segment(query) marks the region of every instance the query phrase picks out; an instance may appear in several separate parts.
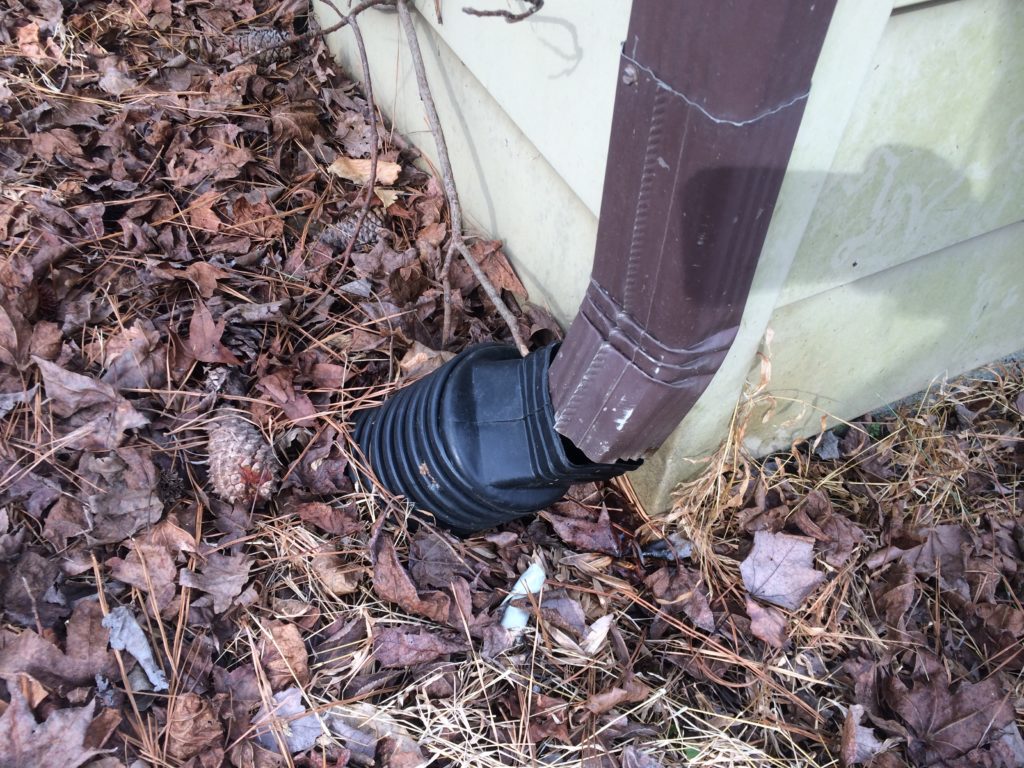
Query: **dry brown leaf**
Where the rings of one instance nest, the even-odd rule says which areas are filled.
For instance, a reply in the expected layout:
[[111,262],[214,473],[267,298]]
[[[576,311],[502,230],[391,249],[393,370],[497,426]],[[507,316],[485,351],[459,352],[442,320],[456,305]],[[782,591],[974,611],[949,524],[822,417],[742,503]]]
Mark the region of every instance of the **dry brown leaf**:
[[[328,166],[327,170],[334,175],[361,185],[366,185],[370,181],[371,160],[350,158],[345,156],[340,156]],[[398,163],[378,159],[375,182],[381,184],[390,185],[395,183],[402,169]]]
[[352,505],[340,507],[322,502],[308,502],[297,505],[294,511],[303,522],[313,525],[330,534],[342,536],[353,536],[364,530],[364,525],[360,522],[358,510]]
[[776,649],[781,649],[788,643],[787,624],[786,617],[775,608],[768,606],[762,606],[747,596],[746,601],[746,611],[751,621],[751,631],[754,636]]
[[29,550],[23,552],[11,571],[3,582],[0,594],[0,602],[8,618],[24,627],[51,626],[68,613],[66,606],[56,599],[47,599],[48,594],[55,592],[55,583],[60,571],[59,565],[54,559],[44,557],[33,551]]
[[387,209],[398,201],[399,197],[403,192],[397,189],[392,189],[380,187],[374,187],[374,195],[380,200],[386,210]]
[[312,136],[319,126],[319,117],[316,103],[292,103],[274,107],[271,112],[272,137],[275,142],[295,140],[305,144],[312,141]]
[[261,664],[265,670],[272,689],[277,691],[296,684],[302,686],[309,682],[310,676],[307,651],[300,631],[294,624],[280,621],[265,622],[264,628],[267,634],[262,638]]
[[241,594],[249,577],[252,559],[244,555],[225,555],[218,553],[213,553],[207,556],[198,573],[185,569],[180,572],[179,583],[183,586],[199,589],[213,597],[213,610],[219,614],[224,613],[233,603],[234,599]]
[[409,570],[414,583],[421,589],[448,589],[457,579],[473,580],[481,566],[473,565],[466,553],[462,542],[450,535],[431,527],[423,526],[417,530],[410,545]]
[[158,474],[149,452],[141,448],[127,447],[104,454],[84,454],[79,463],[78,472],[86,487],[101,489],[84,497],[85,507],[93,524],[87,534],[92,541],[100,543],[118,542],[142,529],[157,522],[162,514],[164,506],[157,491]]
[[378,627],[373,634],[374,655],[380,665],[386,668],[404,668],[433,661],[447,654],[465,652],[467,648],[465,641],[453,635],[444,636],[421,628],[403,627]]
[[994,678],[975,683],[967,682],[951,683],[944,667],[938,659],[925,652],[920,654],[910,688],[897,677],[890,678],[886,692],[886,699],[913,736],[908,745],[910,756],[921,765],[979,765],[980,761],[967,758],[968,753],[986,748],[1000,737],[1005,728],[1015,729],[1014,709],[1009,695]]
[[221,341],[224,331],[225,321],[214,322],[210,311],[202,301],[197,301],[190,323],[189,336],[187,340],[188,349],[197,360],[208,363],[216,363],[230,365],[241,365],[242,361],[229,350]]
[[[703,584],[699,573],[683,567],[665,567],[647,577],[644,582],[652,591],[660,608],[670,615],[684,614],[697,626],[706,631],[712,631],[715,625],[714,616],[709,606],[706,588]],[[665,623],[660,617],[656,632],[664,632]]]
[[93,718],[94,702],[79,708],[58,709],[51,712],[43,722],[37,722],[21,691],[16,686],[10,690],[11,700],[9,705],[0,717],[0,765],[4,768],[21,768],[29,766],[59,766],[63,768],[78,768],[97,754],[97,750],[89,749],[85,746],[86,733]]
[[621,555],[621,546],[619,537],[613,529],[607,509],[602,509],[597,513],[590,512],[588,518],[571,517],[548,513],[543,516],[550,522],[561,539],[578,551],[600,552],[616,556]]
[[233,228],[257,240],[271,240],[282,237],[284,230],[284,222],[280,215],[264,194],[259,197],[255,202],[251,202],[245,197],[238,198],[233,205]]
[[141,427],[149,423],[149,419],[137,412],[131,404],[116,392],[110,385],[64,369],[37,356],[33,358],[43,375],[44,387],[54,413],[64,418],[68,432],[63,438],[63,447],[90,450],[105,450],[115,448],[120,444],[126,430]]
[[399,364],[405,380],[411,380],[421,377],[440,367],[454,356],[452,352],[440,350],[434,350],[417,341],[406,351]]
[[180,761],[185,761],[202,751],[221,746],[223,729],[217,718],[210,701],[194,693],[184,693],[171,697],[168,704],[166,734],[167,752],[174,758]]
[[106,562],[111,570],[111,574],[115,579],[135,587],[145,593],[151,594],[158,611],[163,611],[173,599],[176,593],[176,584],[177,570],[173,554],[165,547],[142,541],[135,541],[130,544],[131,550],[125,559],[112,558]]
[[791,610],[797,609],[811,592],[818,587],[825,575],[813,568],[813,539],[768,531],[756,531],[754,538],[754,547],[740,568],[744,584],[751,595],[770,603]]
[[198,230],[212,234],[220,231],[223,222],[213,208],[221,198],[220,192],[212,190],[202,194],[191,203],[186,211],[190,225]]
[[364,575],[367,571],[362,565],[347,563],[334,553],[326,551],[313,556],[310,566],[317,581],[331,594],[338,596],[349,594],[357,591]]
[[863,706],[856,704],[850,707],[847,713],[842,727],[841,738],[840,757],[844,768],[863,764],[871,761],[874,756],[884,749],[886,745],[876,737],[873,730],[860,724],[865,711]]
[[379,533],[372,543],[371,552],[373,563],[373,587],[377,595],[383,599],[397,604],[412,613],[424,616],[438,623],[444,623],[449,618],[450,598],[439,592],[430,592],[420,596],[414,584],[400,563],[392,541],[387,534]]

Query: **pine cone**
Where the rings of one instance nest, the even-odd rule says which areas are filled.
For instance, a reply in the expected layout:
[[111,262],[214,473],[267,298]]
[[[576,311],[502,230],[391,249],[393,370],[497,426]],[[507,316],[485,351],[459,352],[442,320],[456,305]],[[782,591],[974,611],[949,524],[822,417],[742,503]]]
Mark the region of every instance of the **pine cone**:
[[280,474],[280,465],[275,456],[272,449],[255,426],[234,411],[227,409],[219,409],[213,413],[213,421],[208,427],[209,477],[213,489],[217,496],[231,503],[250,502],[268,499],[276,488]]
[[229,36],[228,47],[230,51],[241,53],[245,58],[256,53],[255,60],[258,65],[265,66],[275,63],[287,62],[293,55],[292,47],[280,45],[288,39],[289,35],[280,29],[265,27],[237,32]]
[[359,220],[361,209],[357,208],[346,212],[335,221],[324,227],[320,235],[320,240],[333,248],[346,249],[354,236],[356,240],[354,247],[359,248],[373,247],[381,237],[381,230],[385,230],[385,222],[382,216],[373,208],[369,209],[361,227],[356,232],[356,226]]

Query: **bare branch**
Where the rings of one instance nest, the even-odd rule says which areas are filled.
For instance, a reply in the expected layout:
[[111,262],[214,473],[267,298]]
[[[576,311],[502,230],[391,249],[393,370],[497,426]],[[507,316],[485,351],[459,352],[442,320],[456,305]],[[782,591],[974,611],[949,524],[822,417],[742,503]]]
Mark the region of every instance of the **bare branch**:
[[[424,106],[428,123],[437,148],[439,164],[451,219],[451,245],[462,254],[475,277],[505,322],[520,353],[525,356],[528,350],[518,330],[518,322],[502,299],[481,267],[472,256],[463,239],[462,213],[446,143],[441,124],[430,89],[416,31],[407,0],[396,0],[401,25],[408,41],[421,100]],[[445,265],[450,266],[450,259],[446,256]],[[442,275],[443,282],[448,279],[445,271]]]
[[527,10],[519,13],[515,13],[505,10],[482,10],[465,7],[461,10],[466,14],[479,17],[499,17],[504,18],[507,23],[516,23],[522,21],[536,13],[542,9],[544,4],[544,0],[523,0],[531,7]]

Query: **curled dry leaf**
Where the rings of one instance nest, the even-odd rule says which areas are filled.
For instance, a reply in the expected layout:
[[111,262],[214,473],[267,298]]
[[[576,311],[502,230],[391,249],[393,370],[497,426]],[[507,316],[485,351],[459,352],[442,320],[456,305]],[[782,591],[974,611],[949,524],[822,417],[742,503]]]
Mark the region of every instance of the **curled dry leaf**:
[[165,674],[157,663],[145,633],[129,609],[119,605],[103,618],[102,625],[109,630],[109,644],[115,650],[126,651],[134,657],[145,673],[154,691],[163,691],[168,689],[168,682]]
[[818,587],[825,575],[813,568],[813,539],[768,531],[756,531],[754,538],[754,547],[740,568],[744,584],[751,595],[778,606],[792,610],[797,609],[811,592]]
[[149,452],[139,448],[125,447],[106,454],[84,454],[79,463],[78,472],[84,486],[100,489],[95,493],[85,496],[85,507],[92,522],[88,537],[96,543],[111,543],[118,542],[149,525],[156,524],[163,512],[164,506],[157,491],[158,473]]
[[[659,570],[645,579],[645,583],[652,591],[660,608],[670,615],[684,614],[697,626],[706,631],[712,631],[715,625],[714,618],[708,602],[707,592],[698,573],[683,567],[667,567]],[[659,617],[656,632],[664,632],[665,622]]]
[[196,360],[203,362],[238,366],[242,364],[241,360],[224,345],[221,340],[224,332],[225,320],[214,321],[210,312],[205,303],[198,301],[195,308],[190,322],[189,335],[187,342],[187,347]]
[[389,764],[397,768],[418,768],[427,764],[419,745],[409,734],[408,730],[388,714],[368,703],[358,702],[333,709],[327,718],[328,726],[332,733],[341,738],[359,764],[376,765],[377,749],[382,740],[390,740],[388,746]]
[[184,693],[170,697],[168,704],[166,734],[168,753],[177,760],[185,761],[205,750],[215,749],[221,745],[223,729],[214,711],[210,700],[202,697],[195,693]]
[[1000,739],[1004,730],[1009,728],[1016,732],[1014,708],[1009,695],[996,680],[990,678],[977,683],[966,682],[952,683],[939,659],[925,652],[920,654],[910,687],[897,677],[890,678],[885,697],[913,736],[908,745],[909,754],[918,764],[931,766],[978,765],[981,760],[966,757],[976,750],[984,750]]
[[310,679],[307,651],[300,630],[293,624],[280,621],[271,621],[264,624],[265,632],[262,642],[261,663],[266,673],[272,689],[276,691],[293,684],[306,685]]
[[347,563],[335,553],[329,551],[325,551],[314,555],[310,563],[313,575],[317,581],[331,594],[338,596],[350,594],[358,590],[359,584],[366,572],[366,568],[359,564]]
[[574,548],[586,552],[601,552],[617,557],[622,553],[622,545],[619,537],[612,525],[607,509],[593,510],[574,502],[568,501],[555,505],[555,510],[566,514],[545,513],[544,517],[549,521],[560,539]]
[[61,689],[93,683],[97,675],[110,676],[116,669],[113,658],[107,648],[107,631],[102,625],[102,614],[98,602],[82,599],[75,606],[67,626],[66,652],[59,650],[55,644],[28,629],[16,635],[0,629],[0,679],[24,673],[30,675],[51,689]]
[[419,595],[411,579],[400,563],[392,541],[387,534],[379,533],[372,543],[371,552],[373,563],[373,588],[379,597],[399,605],[412,613],[424,616],[438,623],[445,623],[449,617],[450,600],[448,596],[438,592],[430,592]]
[[868,763],[877,754],[886,748],[886,744],[877,738],[873,730],[860,724],[865,712],[863,705],[855,704],[850,707],[844,720],[841,736],[840,757],[844,768]]
[[43,375],[44,387],[53,412],[64,419],[61,443],[63,448],[87,450],[110,450],[120,445],[127,430],[139,428],[148,424],[150,420],[141,414],[109,385],[82,375],[65,370],[37,356],[34,359]]
[[[30,550],[24,552],[2,584],[0,605],[9,619],[25,627],[50,626],[68,614],[68,608],[54,594],[55,585],[60,569],[56,561]],[[48,595],[54,595],[48,600]]]

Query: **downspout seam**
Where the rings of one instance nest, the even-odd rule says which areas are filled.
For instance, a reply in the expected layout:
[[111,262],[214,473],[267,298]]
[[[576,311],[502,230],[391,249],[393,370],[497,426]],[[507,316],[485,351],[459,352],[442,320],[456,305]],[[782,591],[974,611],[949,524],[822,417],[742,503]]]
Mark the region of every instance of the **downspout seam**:
[[661,90],[666,91],[679,98],[714,123],[728,125],[735,127],[744,127],[758,122],[779,113],[808,98],[810,93],[809,89],[785,102],[762,112],[750,118],[742,120],[735,120],[714,115],[698,102],[685,94],[677,90],[656,75],[653,69],[642,64],[623,50],[620,56],[648,75]]

